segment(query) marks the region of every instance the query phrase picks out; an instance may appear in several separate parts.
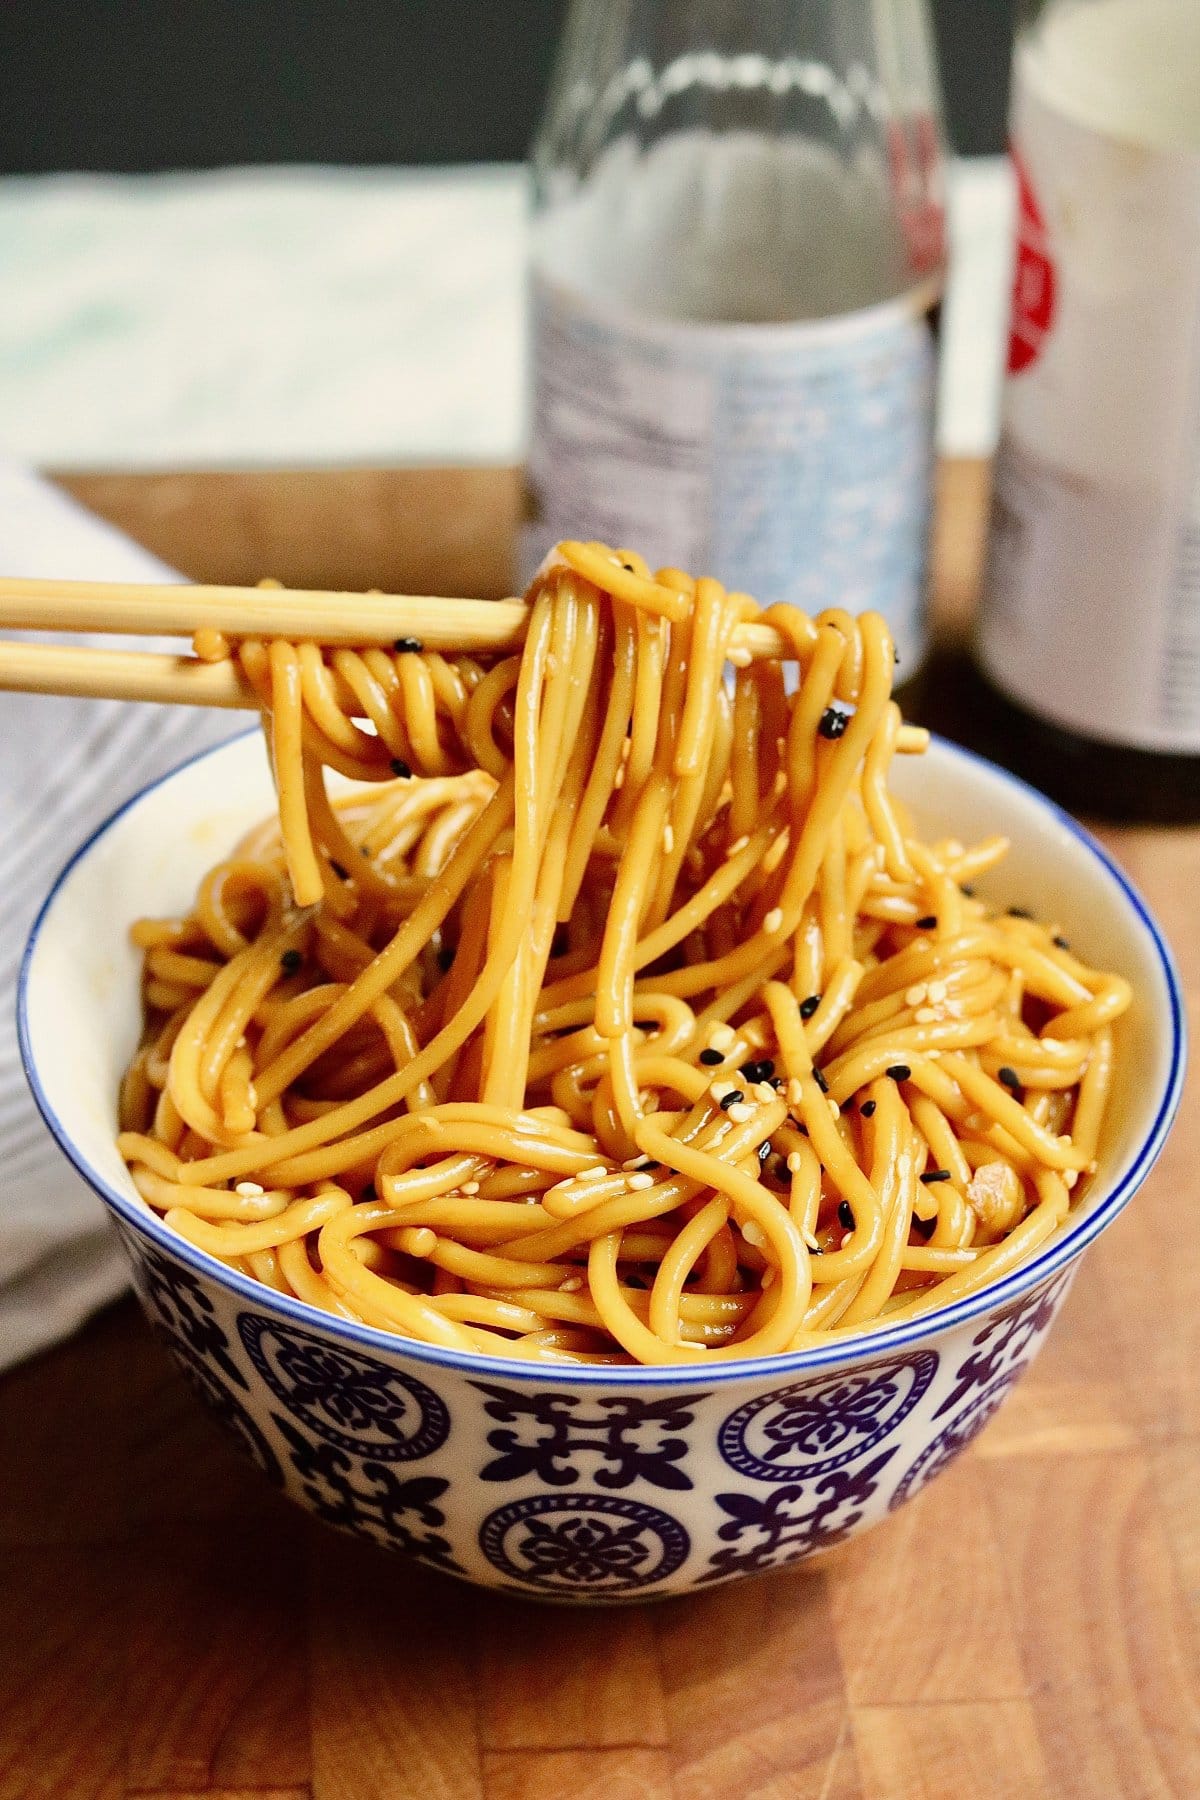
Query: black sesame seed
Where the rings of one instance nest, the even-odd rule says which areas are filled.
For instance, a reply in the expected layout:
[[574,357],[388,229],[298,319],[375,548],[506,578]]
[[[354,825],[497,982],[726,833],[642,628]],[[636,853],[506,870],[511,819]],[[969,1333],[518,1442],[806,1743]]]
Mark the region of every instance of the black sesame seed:
[[1070,950],[1070,945],[1069,940],[1060,934],[1056,934],[1052,939],[1053,944],[1057,947],[1063,950]]
[[839,1222],[845,1229],[850,1230],[854,1228],[855,1221],[853,1209],[848,1201],[844,1199],[839,1204],[837,1214]]
[[289,973],[294,973],[302,967],[304,960],[302,952],[296,949],[289,949],[282,954],[280,958],[281,967]]
[[874,1099],[869,1099],[860,1106],[861,1117],[868,1118],[873,1116],[878,1105]]
[[1020,906],[1011,906],[1006,909],[1007,916],[1018,919],[1032,920],[1034,916],[1032,912],[1028,909]]
[[806,1021],[812,1017],[819,1008],[821,998],[820,994],[811,994],[800,1003],[799,1012],[802,1019]]
[[701,1051],[699,1057],[699,1062],[707,1066],[718,1066],[724,1059],[722,1053],[714,1048],[708,1048]]
[[975,885],[963,883],[960,890],[964,897],[971,898],[975,897],[976,892]]
[[849,721],[849,715],[839,708],[832,706],[824,710],[818,725],[818,732],[821,737],[830,741],[839,739],[844,735]]
[[733,1089],[719,1100],[719,1104],[722,1110],[726,1110],[733,1105],[744,1101],[745,1095],[741,1090]]
[[342,864],[335,860],[331,860],[330,866],[333,872],[340,880],[345,881],[349,880],[348,872]]
[[824,1094],[829,1093],[828,1083],[822,1072],[819,1068],[814,1067],[813,1072],[813,1078],[819,1090]]
[[907,1064],[897,1063],[887,1067],[885,1073],[891,1079],[898,1082],[911,1078],[911,1069]]
[[938,922],[936,915],[926,915],[919,918],[915,921],[916,928],[922,930],[928,930],[936,928]]
[[421,653],[424,647],[421,640],[412,636],[398,637],[394,642],[394,650],[399,653]]
[[1018,1074],[1012,1067],[1007,1065],[1000,1068],[997,1073],[997,1079],[1002,1085],[1015,1093],[1020,1090],[1021,1084]]
[[924,1171],[920,1178],[922,1183],[930,1185],[951,1180],[951,1173],[948,1169],[940,1168]]
[[766,1078],[768,1085],[777,1090],[783,1086],[783,1078],[777,1075],[772,1075]]
[[400,758],[392,758],[390,765],[392,774],[399,779],[412,779],[412,770],[408,763]]
[[770,1081],[775,1074],[775,1064],[773,1059],[761,1059],[758,1065],[759,1073],[759,1079],[765,1081]]

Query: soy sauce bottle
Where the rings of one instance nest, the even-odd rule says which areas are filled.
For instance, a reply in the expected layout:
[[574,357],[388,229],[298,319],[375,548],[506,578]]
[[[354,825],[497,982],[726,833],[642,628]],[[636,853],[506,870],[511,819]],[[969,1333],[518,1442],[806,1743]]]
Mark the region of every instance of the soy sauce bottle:
[[1019,205],[1013,311],[1002,433],[997,460],[988,571],[975,648],[992,693],[992,730],[1002,759],[1075,810],[1119,819],[1200,820],[1200,7],[1195,0],[1050,0],[1028,8],[1015,56],[1011,138]]

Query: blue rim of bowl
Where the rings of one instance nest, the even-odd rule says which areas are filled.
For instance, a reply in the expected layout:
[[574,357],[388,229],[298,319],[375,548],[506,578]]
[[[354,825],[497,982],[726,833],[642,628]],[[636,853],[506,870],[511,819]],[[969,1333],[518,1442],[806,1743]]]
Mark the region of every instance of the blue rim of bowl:
[[78,1150],[45,1092],[33,1057],[28,1012],[29,983],[41,933],[63,886],[100,839],[145,798],[185,770],[257,734],[252,728],[190,757],[131,796],[101,823],[65,864],[38,913],[24,951],[18,982],[18,1038],[24,1073],[42,1117],[69,1162],[116,1215],[162,1251],[256,1308],[281,1315],[300,1326],[319,1327],[342,1344],[463,1373],[562,1386],[724,1386],[749,1379],[780,1379],[893,1354],[988,1314],[1021,1297],[1072,1263],[1119,1214],[1145,1180],[1161,1152],[1181,1100],[1186,1058],[1186,1029],[1180,978],[1171,950],[1142,896],[1097,840],[1068,813],[1032,785],[973,752],[934,734],[938,749],[1021,791],[1081,843],[1124,896],[1153,946],[1167,990],[1171,1027],[1170,1067],[1155,1118],[1124,1176],[1102,1200],[1049,1240],[1045,1249],[1002,1279],[961,1300],[895,1326],[849,1334],[829,1344],[773,1356],[666,1365],[602,1365],[538,1363],[431,1345],[323,1312],[233,1270],[174,1233],[148,1207],[112,1187]]

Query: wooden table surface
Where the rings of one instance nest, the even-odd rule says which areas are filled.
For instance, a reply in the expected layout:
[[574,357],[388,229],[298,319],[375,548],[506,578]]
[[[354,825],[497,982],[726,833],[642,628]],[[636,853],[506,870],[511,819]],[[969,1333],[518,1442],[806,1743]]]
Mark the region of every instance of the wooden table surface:
[[[1200,1795],[1200,1233],[1200,1079],[1192,1073],[1184,1115],[1148,1187],[1091,1254],[1041,1359],[975,1446],[899,1515],[815,1565],[657,1607],[588,1614],[497,1600],[311,1524],[235,1457],[128,1304],[111,1309],[73,1341],[0,1381],[0,1800],[193,1800],[667,1800],[1026,1800]],[[352,473],[75,479],[74,490],[198,578],[242,580],[268,570],[290,581],[500,592],[517,491],[511,472]],[[1157,908],[1180,957],[1193,1013],[1200,998],[1200,831],[1107,830],[1105,838]],[[936,580],[944,612],[961,613],[975,589],[985,476],[979,465],[945,469]]]

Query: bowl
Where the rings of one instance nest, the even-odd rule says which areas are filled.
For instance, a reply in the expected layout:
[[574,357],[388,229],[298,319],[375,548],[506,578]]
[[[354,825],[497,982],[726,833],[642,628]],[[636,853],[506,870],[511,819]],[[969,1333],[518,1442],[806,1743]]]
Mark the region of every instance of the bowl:
[[550,1600],[615,1603],[700,1589],[796,1561],[865,1529],[920,1492],[981,1430],[1039,1352],[1087,1248],[1129,1201],[1158,1156],[1179,1100],[1184,1058],[1182,997],[1169,950],[1141,898],[1096,842],[1050,802],[1006,773],[943,741],[898,768],[895,781],[923,827],[968,839],[1003,831],[1014,848],[991,882],[992,898],[1054,914],[1089,959],[1127,975],[1137,996],[1120,1029],[1120,1066],[1098,1171],[1081,1206],[1029,1262],[985,1291],[914,1321],[771,1359],[667,1369],[533,1365],[421,1345],[317,1311],[244,1277],[175,1236],[137,1195],[114,1144],[119,1079],[139,1037],[139,961],[127,933],[136,916],[186,910],[200,874],[274,804],[262,742],[256,732],[200,756],[143,792],[112,817],[70,861],[35,923],[19,979],[21,1053],[39,1107],[66,1155],[109,1208],[146,1315],[204,1401],[270,1480],[323,1519],[473,1582]]

